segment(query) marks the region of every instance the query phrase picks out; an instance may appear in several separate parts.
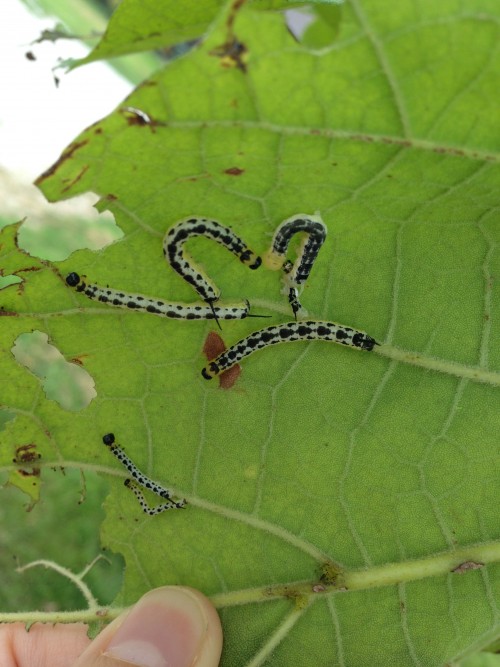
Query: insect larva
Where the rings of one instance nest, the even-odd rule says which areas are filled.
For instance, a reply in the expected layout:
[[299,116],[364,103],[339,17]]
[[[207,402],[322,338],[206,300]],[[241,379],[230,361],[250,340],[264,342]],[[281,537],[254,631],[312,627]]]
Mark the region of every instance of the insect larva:
[[333,322],[312,320],[308,321],[291,322],[267,327],[251,334],[223,352],[203,368],[202,374],[205,379],[209,380],[238,363],[245,357],[265,347],[282,343],[289,342],[320,340],[329,341],[367,351],[371,351],[377,343],[374,339],[364,332],[342,325]]
[[219,319],[223,320],[236,319],[242,319],[248,316],[250,306],[248,301],[237,302],[224,305],[218,305],[199,303],[188,304],[175,302],[168,302],[136,294],[128,293],[86,282],[85,277],[73,272],[66,277],[66,283],[91,299],[114,306],[151,313],[168,318],[193,320],[202,319]]
[[[264,262],[267,267],[272,270],[282,269],[284,273],[283,281],[284,285],[282,293],[287,294],[295,319],[302,308],[299,299],[299,295],[301,288],[308,277],[321,247],[326,237],[327,228],[319,215],[297,214],[285,220],[279,225],[274,234],[270,249],[264,256]],[[297,258],[294,264],[285,258],[291,240],[294,235],[304,231],[305,236],[297,252]]]
[[115,441],[115,437],[113,433],[109,433],[102,437],[103,442],[128,471],[133,479],[141,486],[168,501],[156,508],[150,508],[147,504],[142,494],[136,486],[131,480],[125,480],[125,485],[132,489],[132,490],[138,498],[144,511],[149,514],[157,514],[167,509],[182,508],[186,505],[186,500],[176,501],[172,499],[172,492],[164,487],[159,483],[153,480],[140,471],[122,449]]
[[193,260],[189,254],[184,250],[184,244],[189,238],[200,236],[212,239],[227,249],[239,258],[241,262],[253,270],[257,269],[261,264],[261,258],[248,248],[241,238],[236,235],[231,229],[222,225],[218,222],[201,217],[190,216],[176,223],[166,232],[163,242],[163,251],[171,266],[180,276],[190,284],[204,301],[212,304],[220,298],[220,291],[213,282]]
[[126,487],[132,490],[138,500],[143,512],[151,516],[157,515],[165,511],[172,509],[180,509],[185,507],[185,501],[177,502],[170,500],[155,507],[150,506],[145,499],[144,495],[136,484],[131,479],[126,479],[124,483]]

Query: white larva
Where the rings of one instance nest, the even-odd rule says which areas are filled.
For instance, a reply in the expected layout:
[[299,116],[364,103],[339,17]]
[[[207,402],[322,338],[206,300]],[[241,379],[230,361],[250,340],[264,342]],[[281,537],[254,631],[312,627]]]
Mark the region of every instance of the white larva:
[[[282,269],[284,273],[283,280],[284,285],[282,293],[286,295],[292,308],[293,313],[296,319],[298,313],[305,314],[299,300],[299,295],[302,288],[309,275],[321,247],[325,240],[327,233],[327,228],[319,215],[297,214],[285,220],[277,227],[272,240],[270,248],[264,256],[264,263],[270,270],[277,270]],[[297,257],[294,263],[285,258],[291,240],[294,235],[301,232],[305,234],[304,238],[297,252]]]
[[148,312],[165,317],[179,319],[213,319],[217,320],[242,319],[249,315],[249,302],[245,301],[219,305],[215,305],[220,296],[220,292],[213,282],[184,250],[184,244],[190,238],[201,236],[214,240],[228,249],[251,269],[257,269],[261,264],[261,259],[230,229],[213,220],[191,216],[176,223],[166,232],[163,242],[163,253],[172,268],[188,282],[203,299],[204,304],[196,303],[190,304],[175,302],[168,302],[138,294],[130,293],[86,282],[85,278],[74,272],[70,273],[66,278],[66,283],[91,299],[119,307]]
[[132,491],[136,497],[144,513],[148,514],[150,516],[154,516],[162,513],[165,511],[172,509],[181,509],[185,507],[185,501],[180,502],[176,502],[172,500],[167,501],[155,507],[151,507],[147,502],[143,494],[137,485],[131,479],[125,479],[124,485]]
[[258,350],[281,343],[320,340],[336,343],[367,351],[371,351],[378,343],[366,333],[337,323],[326,321],[313,320],[309,321],[290,322],[267,327],[251,334],[223,352],[203,368],[202,375],[205,379],[209,380],[232,367],[246,357]]
[[237,319],[243,319],[249,315],[250,306],[248,301],[244,301],[218,305],[202,303],[194,303],[190,304],[175,302],[168,302],[138,294],[129,293],[91,283],[86,283],[86,277],[73,272],[66,277],[66,283],[80,293],[95,301],[122,308],[151,313],[167,318],[191,320],[210,319],[222,320]]
[[211,239],[223,246],[239,258],[241,262],[253,270],[257,269],[261,264],[261,258],[248,248],[241,238],[236,235],[232,230],[216,221],[202,217],[190,216],[175,223],[166,233],[163,242],[163,252],[171,267],[186,281],[191,285],[202,299],[208,303],[213,303],[219,299],[220,291],[184,249],[184,244],[191,238],[199,236]]
[[125,479],[125,485],[132,490],[138,499],[144,512],[151,515],[158,514],[169,509],[180,509],[186,506],[186,500],[175,501],[172,497],[172,492],[140,471],[119,445],[115,441],[115,437],[113,433],[107,433],[102,439],[104,444],[109,448],[111,452],[122,464],[139,485],[155,494],[167,502],[155,508],[151,508],[146,502],[142,493],[137,487],[131,479]]

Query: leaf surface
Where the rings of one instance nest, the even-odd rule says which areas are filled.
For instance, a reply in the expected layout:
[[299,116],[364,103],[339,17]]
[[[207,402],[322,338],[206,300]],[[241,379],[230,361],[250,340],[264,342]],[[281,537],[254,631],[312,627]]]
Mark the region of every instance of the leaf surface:
[[[125,236],[101,253],[82,251],[56,266],[32,272],[22,288],[14,284],[0,292],[5,311],[18,313],[2,320],[3,371],[10,379],[3,402],[17,417],[5,423],[2,439],[35,439],[46,463],[56,460],[102,471],[112,482],[102,532],[103,544],[123,553],[128,567],[120,602],[131,603],[152,586],[181,583],[200,588],[217,602],[225,628],[224,665],[426,665],[442,665],[489,643],[500,633],[499,445],[500,301],[496,277],[500,272],[498,202],[500,138],[497,131],[498,11],[494,3],[476,0],[467,11],[451,0],[440,4],[401,2],[390,12],[370,1],[344,6],[339,39],[332,47],[315,52],[293,42],[280,16],[241,8],[232,27],[242,50],[231,52],[224,22],[198,50],[175,62],[137,89],[125,103],[148,114],[146,125],[120,109],[83,132],[38,183],[52,201],[92,189],[102,197],[100,208],[112,211]],[[275,346],[242,361],[240,377],[229,391],[201,378],[204,339],[215,326],[208,322],[178,322],[95,304],[68,290],[62,278],[73,270],[100,284],[168,299],[194,301],[194,292],[164,262],[160,245],[167,227],[186,215],[204,215],[230,225],[258,252],[266,251],[276,225],[291,214],[321,212],[330,232],[301,297],[311,316],[362,328],[384,345],[370,355],[322,342]],[[224,300],[248,298],[255,313],[272,315],[272,319],[224,322],[221,335],[228,346],[263,325],[290,320],[277,272],[250,272],[223,249],[199,238],[188,249],[222,289]],[[97,397],[75,416],[45,398],[38,380],[16,364],[9,351],[20,332],[41,329],[68,360],[79,357],[95,382]],[[187,509],[147,518],[122,482],[126,475],[100,441],[110,430],[139,467],[189,500]],[[3,242],[4,274],[14,274],[26,258],[15,252],[12,237]]]

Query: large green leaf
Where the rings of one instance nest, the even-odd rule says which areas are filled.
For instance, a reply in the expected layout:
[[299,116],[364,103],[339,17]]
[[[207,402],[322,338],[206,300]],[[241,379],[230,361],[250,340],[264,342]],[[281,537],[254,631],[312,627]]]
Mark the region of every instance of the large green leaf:
[[[5,311],[17,314],[2,318],[2,404],[17,416],[4,424],[1,443],[36,442],[43,457],[39,464],[92,468],[109,476],[111,487],[102,534],[104,544],[125,555],[127,569],[120,603],[129,604],[150,587],[166,583],[188,583],[214,597],[225,627],[224,665],[442,665],[486,645],[500,634],[499,426],[500,302],[495,276],[500,272],[498,92],[499,63],[496,54],[500,13],[492,2],[475,0],[465,12],[459,2],[401,2],[390,10],[368,0],[344,6],[339,42],[317,53],[295,43],[278,15],[255,12],[243,6],[232,27],[242,50],[230,54],[224,20],[198,51],[169,65],[131,95],[125,104],[149,115],[147,125],[123,108],[83,132],[38,183],[52,201],[92,189],[103,197],[99,208],[112,210],[125,236],[101,253],[82,251],[56,266],[62,276],[74,269],[99,283],[176,300],[194,300],[194,292],[164,264],[160,240],[171,223],[191,213],[209,216],[231,225],[255,250],[264,251],[277,224],[292,213],[321,211],[330,233],[303,293],[303,301],[313,317],[331,319],[364,329],[384,344],[370,355],[319,342],[277,346],[245,360],[237,383],[227,391],[201,378],[202,348],[211,323],[171,321],[94,304],[71,292],[55,270],[42,264],[0,294]],[[9,353],[18,335],[33,329],[43,331],[68,360],[79,359],[95,382],[97,397],[79,413],[64,411]],[[223,249],[199,239],[190,248],[229,299],[249,298],[253,312],[272,314],[271,324],[290,318],[277,275],[263,269],[252,275]],[[137,464],[189,500],[188,509],[147,518],[121,482],[126,475],[100,441],[111,430]],[[19,254],[5,232],[3,273],[14,275],[33,260]],[[261,320],[224,322],[222,336],[228,345],[259,327]],[[12,452],[2,448],[2,465],[11,465]]]

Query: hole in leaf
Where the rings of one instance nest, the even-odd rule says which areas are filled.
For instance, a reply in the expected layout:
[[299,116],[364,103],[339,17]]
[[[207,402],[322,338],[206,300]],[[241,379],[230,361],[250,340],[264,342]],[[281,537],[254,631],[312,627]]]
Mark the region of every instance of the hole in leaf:
[[77,364],[68,362],[55,346],[49,344],[47,335],[39,331],[35,331],[31,333],[25,333],[18,336],[12,349],[12,353],[18,362],[29,370],[40,379],[47,398],[55,401],[66,410],[77,411],[87,407],[96,395],[94,381],[87,371]]
[[313,7],[287,10],[285,13],[287,26],[294,38],[305,46],[312,49],[317,49],[329,47],[335,42],[338,37],[342,15],[340,6],[341,2],[333,2],[333,3],[317,5]]
[[0,228],[7,221],[11,222],[19,219],[19,211],[26,217],[17,234],[17,243],[20,249],[26,251],[29,255],[52,261],[62,261],[71,255],[76,250],[86,248],[98,250],[112,243],[123,236],[121,229],[117,226],[113,213],[108,210],[107,198],[99,199],[98,195],[90,192],[67,200],[54,203],[49,203],[34,185],[10,174],[0,168],[0,193],[4,195],[0,198]]
[[9,286],[13,284],[20,283],[22,282],[21,278],[15,275],[7,275],[5,276],[0,276],[0,290]]

